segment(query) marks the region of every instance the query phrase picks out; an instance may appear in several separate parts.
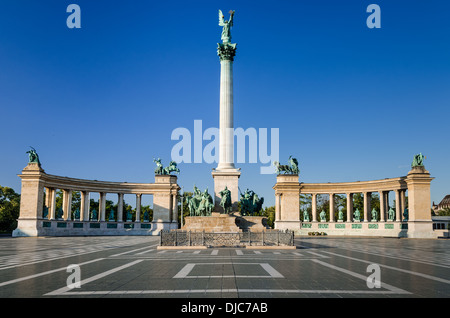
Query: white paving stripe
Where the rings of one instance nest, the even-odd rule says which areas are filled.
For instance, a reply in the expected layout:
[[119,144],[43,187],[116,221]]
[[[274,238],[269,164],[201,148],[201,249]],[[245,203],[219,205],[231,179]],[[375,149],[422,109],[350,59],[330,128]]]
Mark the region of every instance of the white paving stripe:
[[[342,272],[357,278],[359,278],[365,281],[367,280],[367,276],[362,275],[334,265],[321,261],[317,259],[312,259],[311,261],[322,265],[330,268],[334,270]],[[387,289],[396,294],[411,294],[411,293],[391,285],[381,282],[381,287]]]
[[151,249],[145,250],[141,252],[134,254],[137,255],[142,255],[156,250],[153,248]]
[[[125,264],[102,273],[83,280],[80,283],[81,286],[88,283],[102,278],[112,274],[121,270],[127,268],[143,261],[144,260],[135,260],[135,261]],[[64,287],[48,293],[44,296],[60,295],[70,290],[70,288],[66,286],[67,287]]]
[[[386,265],[381,264],[377,264],[381,267],[382,267],[402,272],[414,275],[433,280],[448,284],[450,284],[450,280],[448,280],[441,278],[421,273],[403,269]],[[373,262],[372,262],[360,259],[342,255],[336,253],[324,251],[324,253],[325,253],[345,258],[370,264],[375,263]]]
[[[277,271],[270,265],[267,263],[199,263],[195,264],[193,263],[189,263],[184,266],[173,278],[284,278],[284,276]],[[206,265],[230,265],[234,266],[239,265],[260,265],[270,276],[264,275],[235,275],[237,274],[229,275],[203,275],[201,276],[197,275],[193,275],[189,276],[189,274],[193,269],[197,265],[203,266]]]
[[172,289],[166,290],[128,290],[100,291],[66,292],[63,295],[72,296],[95,295],[110,295],[153,294],[194,294],[199,293],[201,294],[208,293],[277,293],[290,294],[288,293],[301,294],[376,294],[374,295],[381,294],[383,295],[388,294],[398,294],[398,292],[386,290],[387,291],[371,290],[312,290],[290,289],[180,289],[178,290]]
[[[11,284],[16,283],[30,279],[46,275],[54,273],[60,271],[67,270],[67,266],[65,267],[60,268],[52,270],[51,270],[36,274],[27,276],[12,280],[0,283],[0,287]],[[80,266],[95,262],[102,260],[104,260],[104,258],[98,258],[100,259],[96,259],[82,263],[77,264],[75,264]]]

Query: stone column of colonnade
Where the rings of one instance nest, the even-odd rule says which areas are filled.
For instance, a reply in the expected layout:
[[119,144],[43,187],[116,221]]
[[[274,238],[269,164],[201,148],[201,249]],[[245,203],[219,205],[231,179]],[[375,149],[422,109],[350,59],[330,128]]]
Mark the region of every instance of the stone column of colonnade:
[[312,195],[312,222],[317,222],[317,195],[318,194],[314,193]]
[[[405,196],[406,190],[402,189],[390,190],[394,191],[396,200],[395,207],[396,214],[394,221],[397,222],[401,222],[404,209],[405,209]],[[382,190],[384,191],[379,191],[380,199],[380,209],[379,222],[385,222],[388,220],[387,215],[389,208],[389,198],[388,191]],[[364,201],[363,206],[363,217],[361,221],[366,222],[372,221],[371,210],[372,212],[370,199],[371,201],[372,192],[363,192]],[[346,192],[347,202],[347,218],[346,222],[353,222],[354,207],[353,198],[354,194],[359,192]],[[312,222],[318,222],[317,199],[317,195],[320,193],[309,193],[311,196]],[[337,193],[329,193],[330,200],[329,204],[330,210],[330,215],[329,222],[335,222],[334,215],[331,211],[335,211],[335,197]],[[282,193],[276,195],[276,221],[281,219],[280,213],[281,211],[281,199]]]
[[142,194],[136,194],[136,211],[135,222],[138,223],[140,222],[141,206],[141,204]]
[[123,222],[123,212],[124,194],[122,193],[118,193],[118,200],[117,217],[117,222]]
[[90,199],[90,193],[87,191],[80,191],[80,198],[81,196],[80,205],[80,221],[89,221]]
[[[90,192],[86,191],[80,190],[80,212],[79,221],[97,221],[106,222],[106,198],[107,192],[99,192],[99,202],[98,220],[90,220]],[[56,220],[56,196],[57,188],[45,187],[45,191],[46,195],[44,204],[48,209],[47,219],[52,220]],[[71,209],[72,205],[72,196],[73,190],[69,189],[62,189],[63,193],[63,202],[62,207],[64,212],[63,217],[63,221],[72,221]],[[116,222],[124,222],[123,215],[124,193],[117,193],[118,197],[116,220]],[[136,217],[134,222],[140,223],[142,200],[142,193],[136,193]],[[178,211],[178,206],[176,203],[176,195],[172,196],[171,203],[173,206],[173,215],[171,215],[171,221],[175,221]]]
[[[56,220],[56,188],[45,188],[46,196],[44,205],[48,208],[48,214],[47,218],[50,220]],[[90,221],[90,192],[86,191],[80,190],[80,214],[79,221]],[[73,190],[63,189],[63,202],[62,206],[64,214],[63,215],[63,220],[68,221],[72,221],[72,196]],[[105,222],[106,220],[106,200],[107,192],[99,192],[99,202],[98,221]],[[117,193],[118,197],[116,220],[118,222],[123,222],[123,215],[124,193]],[[140,222],[142,196],[141,192],[136,194],[136,217],[135,222]],[[173,209],[175,216],[179,207],[175,203]],[[172,198],[172,202],[176,202],[176,198]],[[91,221],[97,221],[96,219]]]
[[72,204],[72,190],[63,190],[63,207],[62,205],[63,213],[63,219],[69,221],[71,220]]
[[347,222],[352,222],[353,218],[353,193],[346,193],[347,199]]

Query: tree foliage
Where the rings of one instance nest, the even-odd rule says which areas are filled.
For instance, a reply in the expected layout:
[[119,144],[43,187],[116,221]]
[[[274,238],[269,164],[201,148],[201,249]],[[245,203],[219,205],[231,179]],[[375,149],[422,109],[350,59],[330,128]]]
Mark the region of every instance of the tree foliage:
[[20,210],[20,194],[16,193],[12,188],[0,186],[0,232],[10,232],[14,230],[17,226],[17,220],[19,216]]

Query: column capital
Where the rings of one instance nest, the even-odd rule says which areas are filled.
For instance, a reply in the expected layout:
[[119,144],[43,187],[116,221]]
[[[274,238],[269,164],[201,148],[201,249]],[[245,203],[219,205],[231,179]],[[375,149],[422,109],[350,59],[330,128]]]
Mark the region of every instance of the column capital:
[[233,43],[218,43],[218,46],[217,51],[221,61],[234,61],[234,57],[236,53],[236,43],[232,44]]

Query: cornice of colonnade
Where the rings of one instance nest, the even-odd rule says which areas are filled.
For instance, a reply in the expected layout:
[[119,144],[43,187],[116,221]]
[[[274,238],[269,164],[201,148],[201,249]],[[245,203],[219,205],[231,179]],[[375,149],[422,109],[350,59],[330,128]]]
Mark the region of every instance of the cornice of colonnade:
[[81,179],[48,174],[42,169],[34,165],[30,164],[22,170],[22,174],[18,175],[21,179],[38,180],[41,182],[43,187],[77,191],[112,193],[135,194],[153,194],[162,192],[166,193],[175,194],[181,189],[177,183],[177,176],[173,175],[155,175],[155,183],[149,183],[118,182],[108,181],[104,181]]
[[406,190],[408,189],[406,176],[394,178],[388,178],[376,180],[332,183],[304,183],[298,181],[298,176],[286,175],[277,175],[277,182],[273,187],[275,194],[288,192],[297,191],[301,194],[329,194],[331,193],[336,194],[357,193],[374,192],[385,191]]

